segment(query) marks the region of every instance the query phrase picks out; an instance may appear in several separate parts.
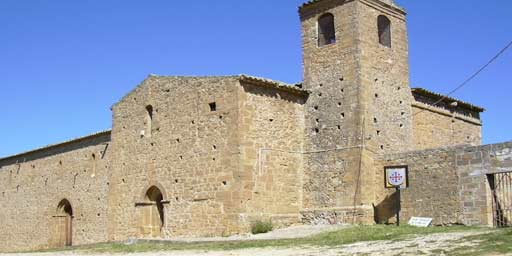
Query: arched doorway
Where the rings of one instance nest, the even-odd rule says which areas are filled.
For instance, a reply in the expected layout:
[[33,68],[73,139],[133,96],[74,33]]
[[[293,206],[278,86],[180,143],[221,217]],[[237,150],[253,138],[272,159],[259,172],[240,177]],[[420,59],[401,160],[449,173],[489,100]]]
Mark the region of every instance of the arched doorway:
[[57,211],[54,217],[55,229],[55,242],[57,247],[63,247],[72,245],[72,233],[73,227],[72,229],[73,210],[71,204],[67,199],[62,199],[59,203],[57,207]]
[[144,200],[145,202],[138,205],[142,207],[141,226],[141,235],[144,237],[159,237],[161,236],[165,218],[164,217],[164,201],[163,195],[160,189],[155,186],[151,186],[146,192]]

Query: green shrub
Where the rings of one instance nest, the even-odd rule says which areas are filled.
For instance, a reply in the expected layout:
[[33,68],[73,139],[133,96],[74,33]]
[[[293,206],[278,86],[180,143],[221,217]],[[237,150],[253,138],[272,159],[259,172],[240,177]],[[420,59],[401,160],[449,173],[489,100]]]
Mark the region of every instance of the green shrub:
[[256,234],[267,233],[273,230],[273,226],[271,221],[257,221],[251,225],[251,232],[252,234]]

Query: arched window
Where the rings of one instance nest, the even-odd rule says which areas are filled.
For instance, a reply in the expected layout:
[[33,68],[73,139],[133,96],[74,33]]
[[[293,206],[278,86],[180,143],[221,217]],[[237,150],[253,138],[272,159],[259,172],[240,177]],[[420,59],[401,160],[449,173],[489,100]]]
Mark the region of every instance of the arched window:
[[145,134],[146,136],[150,137],[151,135],[152,130],[153,114],[153,109],[152,105],[147,105],[146,108],[145,127],[146,125]]
[[386,16],[382,15],[381,15],[379,16],[378,17],[378,31],[379,43],[384,46],[391,48],[391,22]]
[[332,44],[336,43],[336,36],[334,22],[334,17],[331,13],[327,13],[323,15],[318,19],[318,46],[323,46]]

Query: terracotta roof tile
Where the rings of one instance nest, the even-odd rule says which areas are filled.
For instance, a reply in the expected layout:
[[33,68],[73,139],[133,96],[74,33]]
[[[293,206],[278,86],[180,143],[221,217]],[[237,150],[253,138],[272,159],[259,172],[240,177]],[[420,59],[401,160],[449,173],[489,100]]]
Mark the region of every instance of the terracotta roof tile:
[[434,92],[428,90],[423,88],[412,88],[412,93],[415,94],[421,95],[425,97],[431,98],[436,101],[443,99],[443,102],[447,102],[449,103],[453,102],[457,102],[459,107],[462,107],[471,110],[479,112],[483,112],[486,110],[485,109],[479,106],[474,105],[470,103],[454,98]]
[[240,80],[243,81],[255,83],[258,85],[266,86],[281,90],[282,90],[303,95],[309,95],[309,91],[305,90],[301,88],[301,84],[291,84],[285,83],[278,81],[264,78],[246,75],[243,74],[239,76]]

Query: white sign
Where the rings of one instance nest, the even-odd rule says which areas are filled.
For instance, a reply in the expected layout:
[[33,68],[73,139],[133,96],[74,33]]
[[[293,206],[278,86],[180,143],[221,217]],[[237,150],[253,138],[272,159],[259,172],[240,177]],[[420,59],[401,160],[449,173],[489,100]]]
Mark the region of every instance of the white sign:
[[396,168],[386,168],[386,177],[387,185],[393,187],[399,187],[405,184],[406,183],[407,173],[407,168],[403,167],[398,167]]
[[419,227],[426,227],[430,226],[433,220],[432,218],[426,218],[416,217],[412,217],[408,223],[409,225]]
[[403,169],[394,169],[389,172],[388,181],[391,185],[398,186],[402,185],[405,181],[405,170]]

